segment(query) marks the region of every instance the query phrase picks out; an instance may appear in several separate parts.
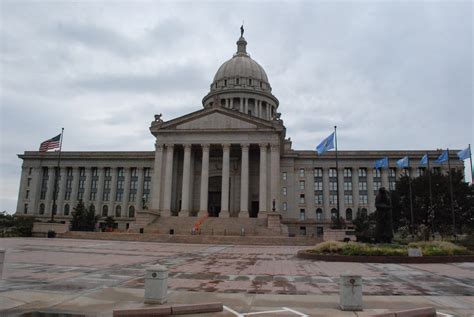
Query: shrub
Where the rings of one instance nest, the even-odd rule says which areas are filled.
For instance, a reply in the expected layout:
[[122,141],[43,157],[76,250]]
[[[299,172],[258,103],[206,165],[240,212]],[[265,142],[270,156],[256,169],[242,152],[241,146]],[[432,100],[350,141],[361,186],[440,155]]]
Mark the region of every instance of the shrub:
[[309,251],[319,254],[340,254],[340,253],[343,249],[345,247],[346,243],[337,241],[328,241],[317,244],[316,247]]
[[462,246],[456,245],[450,242],[442,241],[429,241],[423,242],[410,243],[408,247],[415,248],[421,248],[423,255],[430,256],[455,255],[467,255],[472,253],[468,249]]
[[15,227],[14,231],[18,236],[25,237],[31,237],[32,235],[33,226],[35,221],[35,218],[31,217],[20,216],[16,216],[14,219],[14,227]]

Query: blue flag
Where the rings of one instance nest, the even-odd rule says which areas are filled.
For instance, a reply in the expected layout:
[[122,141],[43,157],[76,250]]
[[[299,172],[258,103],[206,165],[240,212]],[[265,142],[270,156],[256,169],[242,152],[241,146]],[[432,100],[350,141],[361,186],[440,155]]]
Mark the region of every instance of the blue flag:
[[470,158],[471,153],[470,150],[470,146],[465,149],[458,152],[457,155],[458,156],[460,160],[464,160]]
[[409,166],[409,160],[408,156],[404,157],[402,159],[398,160],[397,161],[396,163],[399,168],[408,168]]
[[318,155],[320,155],[324,153],[329,150],[334,148],[334,138],[335,134],[333,131],[333,133],[323,140],[316,148]]
[[379,160],[375,161],[375,168],[378,169],[383,168],[387,168],[389,164],[388,163],[388,157],[384,157],[386,158],[383,158]]
[[433,162],[437,163],[441,163],[449,161],[448,160],[448,150],[444,150],[440,156]]
[[427,166],[428,164],[428,160],[429,160],[427,152],[421,159],[419,165],[422,166]]

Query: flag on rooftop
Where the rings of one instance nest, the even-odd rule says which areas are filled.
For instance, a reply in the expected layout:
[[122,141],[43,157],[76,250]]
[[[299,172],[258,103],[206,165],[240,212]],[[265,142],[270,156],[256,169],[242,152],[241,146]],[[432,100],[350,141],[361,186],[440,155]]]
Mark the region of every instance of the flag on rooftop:
[[421,159],[419,165],[422,166],[427,166],[428,164],[428,160],[429,160],[427,152]]
[[384,157],[384,158],[375,161],[375,168],[377,169],[384,168],[388,168],[388,157]]
[[334,144],[335,134],[333,131],[333,133],[323,140],[316,148],[318,155],[320,155],[324,153],[329,150],[334,148]]
[[409,160],[408,156],[407,156],[403,157],[403,158],[399,160],[398,159],[396,163],[399,168],[408,168],[409,166]]
[[436,163],[440,163],[447,162],[448,160],[448,154],[449,156],[448,150],[444,150],[441,154],[434,162]]
[[467,148],[458,152],[457,155],[458,156],[460,160],[464,160],[470,158],[471,153],[470,146],[467,147]]
[[58,135],[41,143],[40,146],[39,151],[41,152],[45,152],[49,150],[59,149],[60,145],[60,142],[61,134]]

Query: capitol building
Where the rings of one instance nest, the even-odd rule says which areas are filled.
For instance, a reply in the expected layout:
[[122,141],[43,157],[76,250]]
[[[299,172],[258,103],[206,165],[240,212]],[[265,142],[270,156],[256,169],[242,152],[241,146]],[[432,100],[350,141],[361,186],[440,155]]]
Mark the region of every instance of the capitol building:
[[[370,213],[375,211],[375,197],[380,186],[392,190],[403,171],[396,168],[395,161],[408,155],[412,163],[412,178],[424,172],[417,164],[426,151],[338,151],[338,170],[336,170],[335,152],[328,152],[320,157],[314,149],[294,150],[284,124],[284,115],[279,112],[279,101],[274,94],[266,71],[247,53],[247,42],[242,35],[237,42],[237,49],[231,58],[219,67],[210,85],[209,91],[196,111],[164,122],[159,115],[155,115],[149,129],[156,142],[153,151],[101,152],[62,152],[59,171],[57,167],[58,152],[26,151],[18,156],[23,162],[16,215],[28,215],[44,221],[49,220],[54,209],[56,220],[67,221],[78,202],[82,200],[86,206],[93,205],[102,223],[107,216],[113,216],[120,229],[131,230],[170,219],[188,219],[190,223],[207,216],[231,223],[240,219],[254,219],[263,225],[276,215],[286,230],[284,234],[321,236],[337,213],[350,224],[358,212]],[[384,157],[389,157],[389,168],[375,170],[373,162]],[[453,158],[452,168],[463,169],[463,162]],[[441,151],[428,151],[432,162]],[[445,165],[432,164],[432,168],[439,170],[448,169]],[[456,158],[453,150],[449,155]]]

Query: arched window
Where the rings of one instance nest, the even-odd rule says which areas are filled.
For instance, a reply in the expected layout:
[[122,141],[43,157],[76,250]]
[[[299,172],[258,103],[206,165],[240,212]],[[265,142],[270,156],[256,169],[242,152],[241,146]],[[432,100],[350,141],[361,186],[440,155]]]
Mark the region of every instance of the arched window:
[[121,218],[121,206],[119,205],[120,206],[116,206],[115,211],[115,217],[119,218],[120,216]]
[[134,218],[135,216],[135,210],[134,206],[130,206],[129,209],[128,215],[130,218]]
[[70,208],[69,204],[66,204],[64,207],[64,215],[67,216],[68,216],[70,212]]
[[322,221],[323,219],[323,212],[321,208],[317,208],[316,211],[316,220],[318,221]]
[[26,202],[24,205],[24,214],[27,214],[28,212],[28,205]]
[[362,208],[361,211],[361,215],[365,217],[367,216],[367,209],[366,208]]
[[45,211],[45,206],[42,202],[40,205],[39,213],[40,215],[44,215]]
[[106,205],[104,205],[102,209],[102,217],[107,217],[108,215],[108,206]]
[[331,219],[336,219],[337,217],[337,211],[334,207],[331,211]]
[[348,208],[347,210],[346,208],[346,220],[352,221],[353,218],[352,209]]

